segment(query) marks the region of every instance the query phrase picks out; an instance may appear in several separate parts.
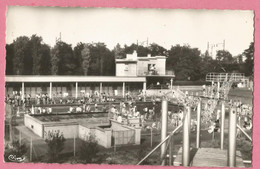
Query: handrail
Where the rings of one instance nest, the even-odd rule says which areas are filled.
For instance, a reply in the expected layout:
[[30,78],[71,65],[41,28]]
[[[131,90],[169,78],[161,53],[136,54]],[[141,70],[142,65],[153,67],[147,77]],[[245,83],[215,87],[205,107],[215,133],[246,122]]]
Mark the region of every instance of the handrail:
[[145,160],[154,152],[166,141],[171,137],[169,136],[171,136],[183,126],[183,124],[182,124],[180,125],[174,129],[171,133],[172,134],[170,134],[162,141],[160,142],[162,143],[160,143],[151,151],[139,162],[136,164],[139,165]]
[[237,124],[237,128],[251,141],[252,143],[252,138],[238,125],[240,124]]

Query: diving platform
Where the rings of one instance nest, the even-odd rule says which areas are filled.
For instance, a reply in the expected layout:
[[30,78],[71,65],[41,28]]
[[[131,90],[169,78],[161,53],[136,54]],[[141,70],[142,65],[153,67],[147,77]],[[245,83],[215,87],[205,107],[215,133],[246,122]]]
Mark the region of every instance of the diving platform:
[[[200,148],[198,149],[192,149],[191,152],[191,159],[190,166],[197,167],[228,167],[227,156],[227,150],[222,150],[218,148]],[[240,152],[241,151],[236,151],[236,167],[243,168],[245,168],[245,166],[243,162],[242,156]],[[182,166],[182,148],[180,148],[174,161],[174,166]]]
[[206,81],[209,82],[223,82],[228,81],[231,77],[232,79],[232,81],[235,82],[239,82],[245,79],[245,77],[244,73],[208,73],[206,76]]

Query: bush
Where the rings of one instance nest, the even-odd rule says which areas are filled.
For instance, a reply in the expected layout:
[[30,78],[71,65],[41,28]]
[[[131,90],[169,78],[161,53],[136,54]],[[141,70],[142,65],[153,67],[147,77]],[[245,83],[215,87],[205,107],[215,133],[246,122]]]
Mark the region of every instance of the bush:
[[[142,160],[148,153],[147,151],[148,147],[141,145],[140,146],[140,147],[138,151],[137,150],[137,154],[138,162]],[[150,164],[148,160],[149,158],[145,160],[140,164],[143,165],[149,165]]]
[[18,161],[14,159],[10,158],[12,156],[17,158],[21,158],[21,159],[25,158],[25,155],[27,151],[27,148],[25,144],[23,142],[20,146],[20,144],[18,140],[17,141],[13,141],[12,143],[7,145],[6,147],[5,145],[4,160],[6,162],[23,162],[23,159],[22,161]]
[[245,159],[250,160],[251,160],[252,156],[252,149],[253,147],[251,142],[247,140],[245,139],[247,138],[241,137],[243,138],[239,138],[237,141],[237,146],[238,150],[240,150],[242,154],[243,154]]
[[48,159],[48,162],[57,162],[59,160],[59,156],[61,152],[64,148],[65,139],[62,133],[59,132],[61,131],[55,131],[53,132],[49,132],[45,141],[47,143],[48,147],[47,155]]
[[79,159],[82,160],[82,163],[94,163],[96,158],[97,158],[97,154],[99,151],[98,144],[96,139],[94,135],[92,134],[90,134],[86,141],[82,141],[79,154]]

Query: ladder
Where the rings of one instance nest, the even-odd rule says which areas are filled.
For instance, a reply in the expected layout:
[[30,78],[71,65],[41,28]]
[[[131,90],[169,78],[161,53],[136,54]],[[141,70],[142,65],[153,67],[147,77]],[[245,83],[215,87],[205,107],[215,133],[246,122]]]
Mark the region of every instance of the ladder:
[[228,78],[228,74],[226,74],[226,76],[225,80],[222,85],[220,89],[220,91],[222,94],[224,99],[227,99],[228,98],[228,94],[232,86],[235,79],[234,80],[234,76],[233,72],[230,76],[229,80]]

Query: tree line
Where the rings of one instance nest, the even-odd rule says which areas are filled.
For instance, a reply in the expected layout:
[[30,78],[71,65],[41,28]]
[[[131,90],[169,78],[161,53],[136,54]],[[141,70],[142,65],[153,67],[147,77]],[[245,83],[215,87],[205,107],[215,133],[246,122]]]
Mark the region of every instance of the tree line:
[[6,44],[6,75],[86,75],[115,76],[115,59],[125,58],[127,54],[133,53],[135,49],[140,57],[144,57],[151,53],[152,56],[159,55],[167,56],[166,65],[166,69],[174,71],[176,76],[176,80],[201,80],[205,79],[205,75],[210,72],[236,72],[245,73],[246,76],[253,76],[253,62],[254,44],[253,41],[245,51],[237,56],[233,56],[228,50],[219,50],[216,55],[216,59],[212,58],[207,51],[203,53],[197,48],[193,48],[187,45],[182,46],[178,45],[173,46],[168,50],[157,44],[153,43],[148,46],[144,46],[136,44],[126,45],[122,46],[118,43],[113,50],[108,49],[104,43],[87,43],[79,42],[73,49],[72,45],[62,41],[57,41],[54,47],[51,47],[43,42],[42,36],[32,35],[31,37],[21,36],[17,38],[10,44]]

